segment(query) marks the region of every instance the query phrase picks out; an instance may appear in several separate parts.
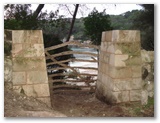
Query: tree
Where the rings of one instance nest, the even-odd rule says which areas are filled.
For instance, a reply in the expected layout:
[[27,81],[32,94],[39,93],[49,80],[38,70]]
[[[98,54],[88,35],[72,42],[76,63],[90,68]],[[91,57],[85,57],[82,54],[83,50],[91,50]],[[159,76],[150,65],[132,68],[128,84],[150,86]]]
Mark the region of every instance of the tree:
[[75,9],[72,20],[70,29],[68,35],[68,36],[66,41],[69,41],[73,28],[76,17],[79,5],[80,4],[76,4]]
[[7,29],[36,29],[38,26],[38,17],[40,16],[38,16],[44,6],[44,4],[39,4],[39,5],[34,13],[30,10],[31,4],[8,4],[4,6],[5,12],[4,28]]
[[135,24],[134,22],[133,28],[135,29],[139,29],[141,32],[141,44],[143,49],[148,50],[154,50],[154,4],[139,4],[145,9],[140,11],[142,12],[138,15],[137,16],[134,20]]
[[100,45],[101,41],[101,36],[103,31],[111,30],[112,29],[110,20],[110,16],[105,13],[105,9],[104,11],[99,13],[95,8],[93,10],[84,20],[85,31],[86,35],[90,36],[91,40],[94,43],[92,44],[99,45]]

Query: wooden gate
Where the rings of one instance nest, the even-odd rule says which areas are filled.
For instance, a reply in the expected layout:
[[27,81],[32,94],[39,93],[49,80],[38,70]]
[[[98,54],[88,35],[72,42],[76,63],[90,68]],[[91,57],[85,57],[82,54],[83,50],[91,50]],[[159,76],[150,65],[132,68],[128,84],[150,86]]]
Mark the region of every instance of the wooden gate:
[[[76,41],[69,41],[71,42],[67,42],[58,45],[45,48],[46,60],[49,60],[50,58],[50,62],[47,62],[48,76],[50,85],[51,93],[53,92],[54,93],[62,91],[69,92],[87,91],[88,92],[95,92],[95,85],[97,80],[98,68],[98,52],[96,52],[94,51],[98,51],[99,47],[94,45],[88,44],[83,44]],[[83,51],[77,51],[73,50],[69,51],[65,51],[58,53],[52,55],[52,54],[48,52],[53,51],[59,48],[66,47],[74,47],[75,49],[82,48]],[[58,58],[67,55],[81,55],[82,57],[83,58],[79,58],[73,57],[68,59],[62,60],[58,60]],[[81,63],[79,64],[86,63],[90,63],[87,65],[88,64],[82,66],[82,65],[77,66],[65,64],[69,62],[70,64],[73,63]],[[85,48],[93,50],[94,52],[84,52]],[[85,59],[85,57],[89,58],[91,59]],[[88,66],[91,65],[92,63],[92,66]],[[59,71],[61,72],[56,72]]]

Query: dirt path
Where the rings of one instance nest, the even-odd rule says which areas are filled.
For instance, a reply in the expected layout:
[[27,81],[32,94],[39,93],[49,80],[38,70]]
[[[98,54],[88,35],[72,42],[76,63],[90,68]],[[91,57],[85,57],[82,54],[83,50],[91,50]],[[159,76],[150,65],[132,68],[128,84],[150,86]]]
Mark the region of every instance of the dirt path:
[[32,97],[28,97],[22,94],[18,94],[10,90],[5,89],[4,98],[4,116],[7,117],[138,117],[153,117],[154,115],[154,109],[153,102],[148,104],[147,106],[141,106],[141,104],[136,102],[134,103],[129,103],[113,105],[112,106],[102,102],[95,98],[95,95],[90,93],[58,93],[53,95],[52,98],[52,102],[53,108],[49,107],[42,102],[39,101]]
[[16,93],[11,90],[7,89],[5,89],[4,92],[4,117],[65,117],[67,116],[59,112],[52,109],[42,102],[32,97],[28,97],[22,94],[20,94]]
[[143,106],[138,102],[121,104],[113,105],[107,105],[106,103],[99,101],[96,97],[95,99],[95,94],[85,93],[57,93],[59,94],[54,94],[52,98],[53,102],[52,100],[53,109],[54,109],[64,114],[69,117],[138,117],[150,117],[154,116],[154,108],[152,104],[147,107],[147,108]]

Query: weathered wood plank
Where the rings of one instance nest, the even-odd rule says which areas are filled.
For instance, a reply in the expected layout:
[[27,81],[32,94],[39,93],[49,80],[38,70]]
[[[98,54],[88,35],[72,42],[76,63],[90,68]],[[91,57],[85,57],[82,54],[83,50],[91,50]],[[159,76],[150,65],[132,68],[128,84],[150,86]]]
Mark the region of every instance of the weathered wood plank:
[[[70,85],[56,85],[51,87],[52,89],[63,88],[91,88],[88,86],[82,86]],[[93,86],[91,87],[95,87],[97,86]]]
[[[59,74],[54,74],[48,75],[49,78],[57,76],[67,76],[68,78],[69,74],[67,73],[62,73],[64,74],[61,73]],[[91,74],[83,73],[79,73],[80,75],[93,76],[97,76],[97,74]]]
[[94,93],[95,91],[95,89],[92,89],[92,91],[89,87],[89,89],[81,90],[57,90],[51,91],[52,94],[61,93],[78,93],[85,92],[86,94],[86,92],[90,93]]
[[47,55],[46,60],[50,59],[50,57],[56,58],[55,57],[67,55],[72,54],[80,54],[93,56],[98,57],[98,54],[87,52],[73,51],[67,51],[59,53],[52,55],[51,54],[49,58]]
[[[97,72],[98,68],[92,67],[73,67],[65,66],[67,67],[63,67],[51,68],[47,69],[50,70],[61,70],[65,69],[63,70],[68,69],[72,69],[70,68],[76,69],[74,68],[79,69],[87,69],[96,70]],[[78,72],[75,73],[80,74]]]
[[66,42],[58,45],[45,48],[45,51],[53,50],[59,48],[69,45],[76,45],[80,47],[87,47],[91,48],[100,49],[100,47],[95,45],[87,44],[81,44],[80,42],[74,41],[68,41],[70,42]]
[[85,82],[90,83],[97,81],[95,80],[88,80],[84,79],[76,80],[70,80],[66,79],[68,80],[64,79],[57,79],[53,80],[49,80],[49,83],[60,82],[76,82],[74,83],[78,82],[82,82],[82,83],[84,82],[87,83]]
[[[57,60],[56,60],[52,57],[50,55],[46,50],[45,53],[47,56],[48,57],[54,62],[57,62]],[[68,67],[66,64],[60,63],[59,64],[64,67]],[[70,67],[70,69],[76,73],[78,72],[74,69],[75,68]],[[81,78],[82,78],[79,74],[78,76]]]
[[99,61],[94,58],[94,60],[88,60],[80,59],[76,59],[72,58],[72,59],[63,60],[55,62],[50,62],[46,64],[47,66],[50,65],[62,63],[69,62],[94,62],[92,63],[97,62]]

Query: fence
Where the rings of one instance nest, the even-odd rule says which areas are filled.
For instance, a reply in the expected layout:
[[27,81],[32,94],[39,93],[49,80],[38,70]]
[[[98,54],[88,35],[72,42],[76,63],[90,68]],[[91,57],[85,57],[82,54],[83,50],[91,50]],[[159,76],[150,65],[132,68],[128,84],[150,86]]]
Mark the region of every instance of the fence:
[[[97,72],[98,68],[94,66],[89,67],[83,66],[72,66],[66,63],[80,62],[83,62],[94,63],[98,64],[98,53],[87,52],[81,51],[72,51],[74,50],[69,51],[65,51],[58,53],[50,53],[50,51],[54,51],[53,52],[59,48],[64,48],[73,46],[79,48],[92,48],[98,50],[99,48],[98,46],[87,44],[82,44],[76,41],[69,41],[71,42],[67,42],[58,45],[45,48],[46,60],[50,60],[48,63],[47,61],[48,75],[50,85],[51,93],[54,92],[76,92],[80,91],[91,92],[95,92],[95,84],[97,80]],[[60,60],[61,57],[68,55],[76,55],[74,54],[78,54],[90,57],[90,59],[79,59],[75,57],[72,57],[65,59]],[[87,70],[85,71],[81,72],[83,71],[81,70]]]

